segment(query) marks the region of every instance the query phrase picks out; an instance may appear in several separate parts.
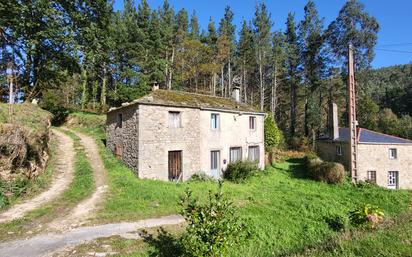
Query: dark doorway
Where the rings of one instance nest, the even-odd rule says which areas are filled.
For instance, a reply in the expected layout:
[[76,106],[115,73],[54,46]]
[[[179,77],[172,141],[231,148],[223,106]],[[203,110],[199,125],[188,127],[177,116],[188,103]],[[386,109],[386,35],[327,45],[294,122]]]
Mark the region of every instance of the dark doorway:
[[181,180],[182,168],[182,151],[169,151],[168,156],[168,164],[169,180],[174,181]]

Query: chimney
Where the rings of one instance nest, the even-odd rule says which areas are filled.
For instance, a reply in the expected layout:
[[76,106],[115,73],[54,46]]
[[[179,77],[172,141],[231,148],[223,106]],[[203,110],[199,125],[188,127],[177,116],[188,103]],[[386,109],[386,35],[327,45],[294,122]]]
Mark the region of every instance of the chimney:
[[328,126],[328,130],[329,138],[333,140],[335,140],[339,138],[339,134],[338,117],[338,108],[336,103],[332,102],[329,105],[329,109]]
[[153,82],[152,91],[155,91],[159,89],[159,84],[156,83],[158,82]]
[[240,102],[240,88],[236,86],[234,88],[233,86],[232,93],[232,97],[236,102]]

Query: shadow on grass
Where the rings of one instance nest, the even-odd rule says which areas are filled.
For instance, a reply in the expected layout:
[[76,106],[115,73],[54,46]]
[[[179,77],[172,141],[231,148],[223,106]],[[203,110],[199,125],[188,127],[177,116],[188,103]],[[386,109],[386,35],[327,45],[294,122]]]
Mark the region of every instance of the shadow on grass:
[[305,179],[310,180],[310,179],[307,174],[304,165],[304,159],[302,158],[291,158],[286,161],[290,163],[290,164],[288,168],[286,168],[276,167],[276,169],[284,171],[290,173],[292,178]]
[[181,247],[179,241],[171,234],[162,228],[162,227],[157,230],[157,236],[153,236],[153,234],[148,234],[145,230],[143,233],[144,242],[153,248],[149,251],[148,256],[153,257],[177,257],[182,255]]

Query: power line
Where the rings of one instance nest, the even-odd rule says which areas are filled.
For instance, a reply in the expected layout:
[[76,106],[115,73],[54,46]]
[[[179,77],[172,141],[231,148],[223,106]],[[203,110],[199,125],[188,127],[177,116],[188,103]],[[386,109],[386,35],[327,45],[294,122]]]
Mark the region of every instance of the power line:
[[396,46],[399,46],[412,45],[412,43],[395,43],[397,44],[392,44],[378,45],[380,47]]
[[375,48],[375,50],[389,52],[399,53],[403,53],[412,54],[412,51],[407,51],[399,50],[389,49],[379,48]]

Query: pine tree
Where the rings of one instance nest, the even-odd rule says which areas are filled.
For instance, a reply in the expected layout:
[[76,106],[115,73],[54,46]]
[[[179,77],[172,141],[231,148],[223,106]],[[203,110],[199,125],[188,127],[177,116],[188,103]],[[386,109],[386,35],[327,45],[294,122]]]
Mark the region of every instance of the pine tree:
[[294,18],[294,14],[289,13],[287,18],[285,35],[287,44],[287,59],[286,63],[287,67],[287,78],[290,89],[290,125],[289,132],[291,137],[295,136],[297,125],[297,94],[299,82],[300,81],[298,68],[299,64],[299,50],[295,24]]
[[199,31],[199,26],[198,19],[196,15],[196,13],[193,9],[193,11],[190,22],[190,37],[193,39],[199,39],[200,36]]
[[[299,26],[299,40],[305,89],[305,104],[304,131],[306,136],[310,135],[308,131],[316,127],[318,132],[322,123],[320,121],[322,99],[323,95],[320,88],[322,84],[322,79],[324,76],[326,67],[323,49],[323,19],[319,18],[314,2],[310,0],[304,8],[304,17]],[[317,93],[320,98],[315,98]]]
[[270,55],[271,39],[271,35],[270,31],[272,24],[270,16],[264,3],[261,3],[256,6],[255,16],[253,20],[254,28],[254,39],[256,51],[256,57],[258,66],[259,74],[259,82],[260,104],[260,110],[263,111],[264,110],[265,96],[265,90],[266,86],[265,83],[265,79],[267,75],[266,70],[269,60]]
[[240,34],[238,46],[238,67],[240,67],[242,79],[241,91],[244,99],[244,102],[248,102],[248,88],[249,78],[253,71],[255,64],[253,40],[253,32],[251,27],[246,20],[243,20],[242,27]]
[[163,44],[165,48],[165,73],[164,71],[166,88],[170,90],[172,87],[173,74],[176,48],[177,40],[175,34],[175,22],[174,11],[167,0],[165,0],[159,12],[160,21],[161,25]]

